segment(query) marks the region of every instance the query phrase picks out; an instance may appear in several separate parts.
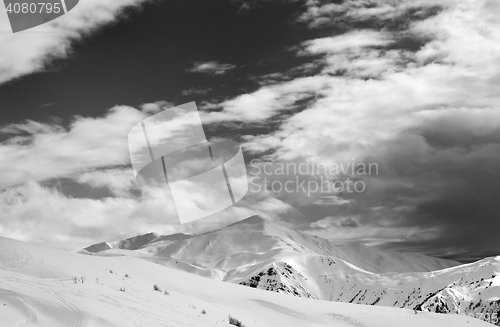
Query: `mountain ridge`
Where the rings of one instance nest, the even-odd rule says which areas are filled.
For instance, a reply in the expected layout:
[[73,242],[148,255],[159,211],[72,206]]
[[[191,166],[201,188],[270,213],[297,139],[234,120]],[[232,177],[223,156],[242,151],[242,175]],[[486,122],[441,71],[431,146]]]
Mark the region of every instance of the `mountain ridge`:
[[[249,287],[311,299],[379,306],[396,307],[421,311],[457,314],[486,314],[485,318],[500,314],[500,276],[500,257],[487,259],[466,265],[456,261],[431,257],[423,254],[407,252],[383,251],[369,247],[361,243],[338,243],[283,226],[279,223],[256,216],[252,216],[223,228],[195,235],[183,234],[162,235],[134,250],[104,249],[93,254],[100,256],[116,254],[137,256],[150,261],[203,276]],[[497,297],[490,295],[485,297],[484,292],[495,293]]]
[[[140,326],[230,326],[228,316],[235,317],[246,327],[271,327],[295,324],[299,326],[317,326],[319,320],[321,325],[332,326],[343,325],[373,327],[400,327],[399,319],[408,320],[407,327],[424,327],[430,325],[437,327],[449,327],[449,318],[433,313],[420,312],[416,317],[411,310],[395,308],[374,308],[370,306],[314,300],[263,291],[201,277],[132,256],[103,256],[62,251],[0,237],[0,314],[2,326],[45,326],[56,327],[79,326],[135,327]],[[487,327],[485,323],[470,317],[463,316],[454,326]],[[374,318],[391,317],[391,321],[374,322]],[[138,250],[119,250],[132,253]]]

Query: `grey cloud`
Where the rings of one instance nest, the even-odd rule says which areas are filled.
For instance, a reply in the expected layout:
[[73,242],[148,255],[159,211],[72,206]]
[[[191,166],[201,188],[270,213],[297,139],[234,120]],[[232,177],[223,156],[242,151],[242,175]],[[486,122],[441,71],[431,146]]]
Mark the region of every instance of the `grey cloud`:
[[[387,247],[403,249],[424,250],[433,254],[465,260],[471,260],[493,254],[495,248],[500,253],[500,239],[497,232],[500,228],[499,211],[500,213],[500,141],[497,130],[500,119],[495,122],[487,115],[466,121],[451,113],[447,118],[441,117],[402,133],[420,136],[419,151],[407,152],[401,151],[397,140],[387,145],[385,149],[379,153],[386,166],[390,168],[394,178],[401,182],[392,190],[386,190],[384,196],[393,200],[395,204],[399,203],[412,206],[412,210],[400,219],[391,222],[391,226],[415,227],[423,230],[431,228],[440,231],[435,238],[392,243]],[[488,125],[490,128],[475,129],[477,125]]]
[[192,67],[187,70],[187,72],[194,73],[203,73],[213,75],[222,75],[237,67],[232,64],[220,63],[216,61],[209,61],[203,62],[199,61],[194,63]]

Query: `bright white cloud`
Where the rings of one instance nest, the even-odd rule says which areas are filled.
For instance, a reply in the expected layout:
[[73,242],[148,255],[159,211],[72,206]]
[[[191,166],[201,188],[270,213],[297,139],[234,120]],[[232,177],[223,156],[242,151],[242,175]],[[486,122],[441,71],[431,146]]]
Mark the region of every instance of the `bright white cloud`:
[[[159,187],[145,186],[140,188],[134,183],[130,183],[131,171],[115,169],[101,170],[75,176],[75,180],[91,187],[107,187],[116,195],[99,199],[79,198],[67,196],[56,188],[44,186],[32,181],[3,190],[0,194],[0,232],[3,236],[31,242],[42,243],[68,250],[78,250],[97,242],[121,239],[142,233],[155,232],[166,234],[183,232],[190,233],[201,233],[226,226],[247,217],[257,214],[265,218],[274,219],[288,215],[296,209],[277,199],[264,199],[251,196],[237,206],[233,206],[210,217],[187,224],[180,225],[175,205],[168,187],[163,186]],[[139,191],[139,196],[131,194],[135,191]]]
[[385,46],[392,42],[389,36],[381,32],[377,32],[369,30],[358,30],[332,37],[325,37],[305,42],[307,52],[312,53],[336,53],[348,50],[358,49],[371,46]]
[[456,1],[452,0],[443,0],[438,3],[431,0],[414,0],[410,1],[390,0],[376,1],[378,0],[354,0],[344,1],[340,3],[326,3],[316,0],[307,0],[307,10],[299,17],[298,21],[307,23],[312,28],[316,28],[325,26],[338,24],[343,19],[350,20],[365,21],[371,19],[384,22],[407,15],[408,20],[411,13],[415,17],[424,17],[437,8],[446,7],[456,5]]
[[[110,197],[98,200],[85,198],[69,198],[55,189],[40,186],[37,182],[29,182],[22,185],[10,188],[0,193],[0,231],[3,236],[34,242],[48,243],[65,249],[76,250],[95,242],[155,231],[167,233],[182,229],[174,226],[176,221],[175,209],[169,201],[164,189],[154,189],[146,190],[141,198]],[[68,238],[72,241],[67,242]]]
[[296,106],[296,102],[313,94],[327,85],[328,78],[323,76],[298,78],[286,83],[265,86],[254,92],[249,94],[244,94],[223,102],[219,106],[223,107],[223,111],[217,112],[210,112],[204,115],[204,121],[209,123],[235,120],[233,121],[261,122],[273,116],[282,111],[293,110]]
[[115,195],[122,197],[126,197],[130,195],[130,191],[138,187],[136,184],[130,169],[105,169],[101,170],[96,170],[83,173],[74,177],[79,184],[85,184],[90,186],[93,188],[106,188],[112,192]]
[[55,57],[64,57],[71,53],[71,42],[91,33],[104,25],[119,19],[123,9],[130,6],[137,6],[148,0],[81,0],[76,7],[67,14],[60,17],[55,20],[28,30],[12,34],[6,11],[4,6],[0,6],[0,42],[1,46],[0,57],[0,84],[10,80],[33,72],[43,70],[48,59]]
[[17,134],[19,135],[0,144],[0,189],[31,180],[41,181],[53,178],[67,177],[79,172],[105,167],[130,164],[127,135],[132,127],[146,117],[145,113],[130,107],[121,106],[111,109],[104,118],[92,118],[76,117],[67,130],[58,124],[45,124],[29,121],[25,123],[8,125],[0,129],[0,134]]
[[[489,1],[465,1],[451,5],[436,16],[410,25],[409,34],[433,39],[417,52],[404,49],[385,50],[382,46],[397,42],[400,35],[362,30],[328,38],[312,40],[305,43],[305,51],[315,54],[324,54],[325,67],[322,74],[309,78],[307,90],[321,98],[303,111],[291,117],[273,134],[247,138],[247,150],[262,151],[277,150],[277,156],[289,159],[299,156],[330,158],[357,157],[367,153],[380,142],[395,138],[400,132],[414,125],[420,111],[434,107],[451,106],[479,107],[486,106],[493,108],[498,107],[500,95],[498,91],[500,49],[498,37],[498,20],[491,10],[500,10]],[[257,91],[226,102],[225,110],[216,115],[239,117],[242,121],[252,117],[247,113],[252,105],[259,119],[268,118],[278,111],[288,108],[289,102],[268,101],[266,105],[256,106],[263,93],[269,94],[274,90],[271,100],[277,99],[298,80],[294,80],[277,85],[266,86]],[[352,6],[351,13],[363,7],[364,1],[345,1]],[[395,1],[386,1],[378,5],[395,5]],[[426,0],[419,5],[429,5]],[[246,108],[242,103],[250,104]]]
[[170,102],[162,100],[163,101],[158,101],[150,103],[146,103],[141,105],[141,110],[146,113],[149,114],[154,114],[166,109],[176,106],[171,102]]

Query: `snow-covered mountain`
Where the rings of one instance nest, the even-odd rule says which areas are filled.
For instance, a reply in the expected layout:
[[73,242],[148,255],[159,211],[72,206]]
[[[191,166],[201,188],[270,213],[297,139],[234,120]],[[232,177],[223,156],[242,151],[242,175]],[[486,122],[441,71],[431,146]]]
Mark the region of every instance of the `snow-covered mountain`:
[[360,244],[340,244],[298,231],[286,228],[276,223],[254,216],[222,229],[198,235],[179,234],[160,236],[146,243],[135,251],[110,249],[93,254],[101,256],[121,254],[138,256],[144,259],[204,276],[254,288],[312,299],[412,309],[435,312],[469,314],[496,324],[494,317],[498,313],[500,290],[495,283],[496,274],[500,275],[499,259],[492,258],[472,264],[462,265],[458,262],[436,258],[414,253],[383,252]]
[[407,273],[400,274],[388,273],[380,274],[363,271],[341,260],[326,257],[311,256],[302,258],[295,258],[274,263],[255,272],[251,276],[239,281],[241,285],[304,297],[361,304],[407,308],[432,312],[470,315],[500,325],[500,257],[487,259],[474,263],[431,272]]
[[[230,278],[242,271],[264,263],[272,263],[287,258],[301,256],[315,255],[339,258],[364,270],[377,273],[394,272],[409,272],[430,271],[459,265],[459,262],[437,258],[415,253],[386,252],[377,250],[358,243],[340,244],[299,231],[289,229],[279,224],[261,218],[256,215],[219,230],[197,235],[179,234],[161,236],[146,243],[136,251],[136,256],[140,253],[150,256],[173,259],[200,267],[222,271]],[[122,251],[112,250],[104,247],[100,250],[99,244],[86,248],[87,251],[105,255],[122,253]],[[120,243],[125,241],[119,241],[110,244]],[[119,248],[112,245],[112,249]]]
[[140,248],[144,246],[150,242],[158,238],[161,235],[154,233],[147,233],[149,234],[140,235],[136,236],[123,240],[112,242],[103,242],[92,245],[83,250],[91,253],[95,253],[111,249],[120,249],[135,250]]
[[[385,307],[377,307],[326,301],[319,301],[259,290],[234,284],[201,277],[133,256],[104,256],[65,252],[0,237],[0,326],[5,327],[66,327],[70,326],[89,327],[126,327],[191,326],[195,327],[214,326],[232,326],[237,323],[230,324],[230,316],[241,322],[241,326],[254,327],[296,326],[300,327],[331,326],[400,327],[425,327],[431,325],[437,327],[446,327],[450,325],[450,316],[424,312],[415,313],[411,310]],[[455,327],[481,327],[489,325],[471,317],[461,316],[454,323]]]
[[424,301],[418,305],[418,309],[430,312],[462,314],[478,318],[500,326],[500,257],[488,258],[462,268],[462,277],[430,296]]

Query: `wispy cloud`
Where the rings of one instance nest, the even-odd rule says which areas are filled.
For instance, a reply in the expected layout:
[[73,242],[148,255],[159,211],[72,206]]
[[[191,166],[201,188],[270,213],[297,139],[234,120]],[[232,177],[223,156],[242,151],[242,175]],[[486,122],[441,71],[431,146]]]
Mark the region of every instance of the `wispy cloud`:
[[199,61],[194,63],[192,67],[187,70],[187,72],[196,73],[202,73],[212,75],[224,75],[229,71],[236,68],[236,66],[232,64],[220,63],[216,61],[209,61],[203,62]]
[[341,25],[345,27],[349,27],[359,21],[369,22],[380,27],[389,28],[395,28],[410,24],[417,20],[425,19],[437,13],[441,8],[449,6],[452,7],[457,3],[453,0],[447,0],[437,3],[431,0],[402,1],[392,0],[377,1],[363,0],[355,0],[345,1],[338,3],[331,3],[314,0],[309,0],[306,12],[299,16],[298,21],[307,23],[312,28],[318,28],[328,26]]
[[199,88],[191,87],[193,88],[186,89],[182,91],[182,95],[184,96],[195,95],[204,95],[208,94],[211,90],[211,88],[205,87],[197,87]]
[[0,9],[0,44],[2,44],[2,51],[0,51],[0,84],[15,78],[38,71],[43,70],[51,58],[65,57],[71,54],[71,42],[90,34],[104,25],[119,19],[122,15],[123,9],[130,6],[138,6],[148,0],[86,0],[80,2],[71,12],[43,25],[21,32],[12,34],[6,11]]
[[[277,2],[276,0],[231,0],[231,1],[240,5],[239,12],[242,13],[246,13],[252,10],[259,8],[265,8],[265,5],[270,3]],[[293,1],[299,1],[297,0],[290,0]]]

